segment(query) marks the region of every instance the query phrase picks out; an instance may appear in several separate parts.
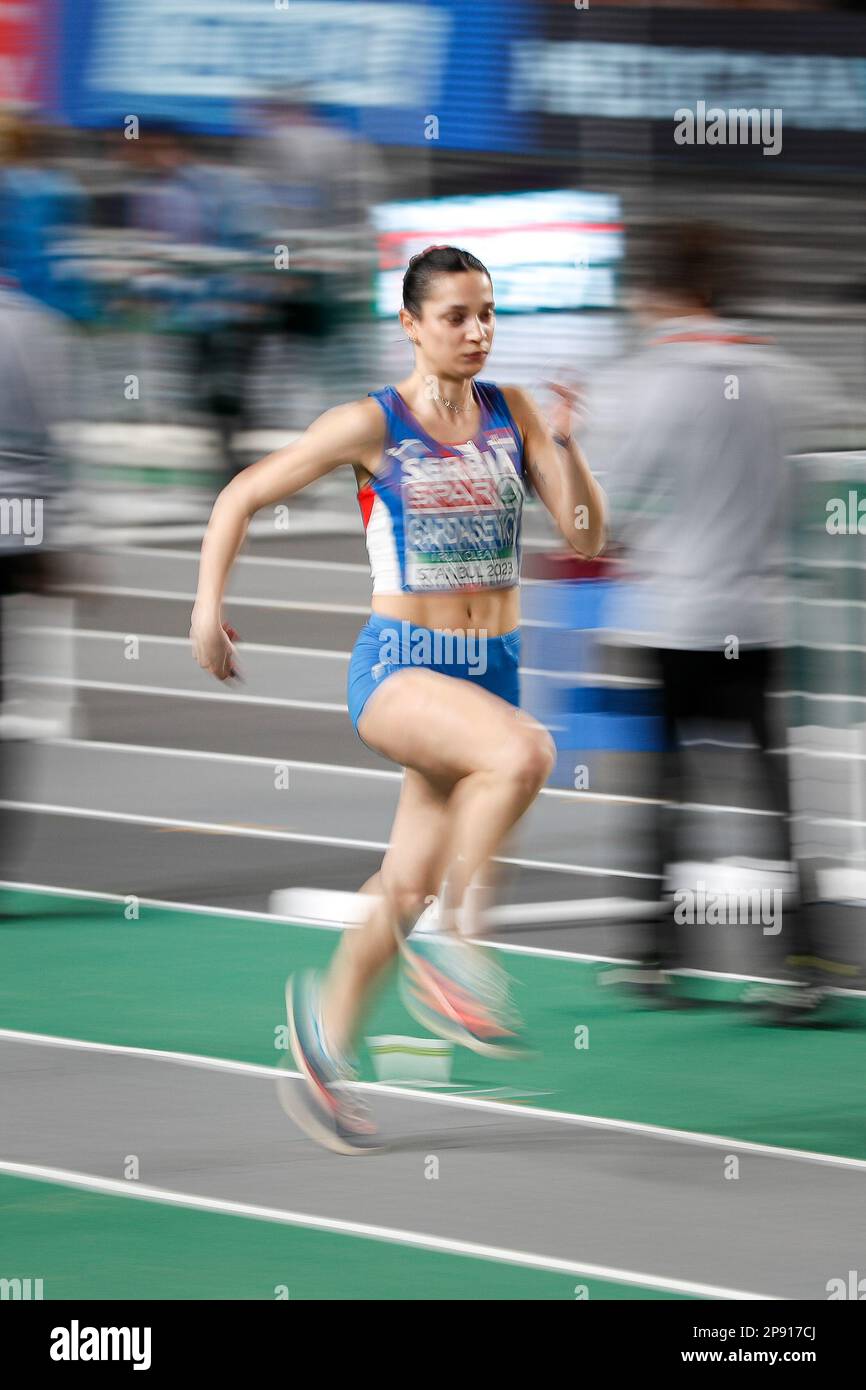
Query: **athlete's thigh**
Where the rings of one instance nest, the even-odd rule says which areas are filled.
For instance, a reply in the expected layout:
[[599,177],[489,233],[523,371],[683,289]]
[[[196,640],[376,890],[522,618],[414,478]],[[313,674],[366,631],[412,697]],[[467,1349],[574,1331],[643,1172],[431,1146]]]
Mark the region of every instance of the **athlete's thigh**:
[[524,712],[494,694],[466,680],[427,669],[415,668],[396,671],[370,696],[357,726],[363,741],[403,767],[416,769],[437,785],[446,786],[475,771],[493,768],[500,765],[509,747],[530,735],[546,740],[548,736],[542,726]]

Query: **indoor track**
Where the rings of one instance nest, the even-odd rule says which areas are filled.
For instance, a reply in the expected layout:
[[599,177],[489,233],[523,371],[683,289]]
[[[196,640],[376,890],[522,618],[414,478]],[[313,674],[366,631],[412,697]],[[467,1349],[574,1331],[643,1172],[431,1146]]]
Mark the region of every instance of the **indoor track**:
[[[355,1162],[318,1151],[283,1114],[277,1089],[297,1083],[274,1068],[284,1057],[282,986],[290,970],[325,963],[335,931],[268,914],[287,888],[357,889],[379,865],[400,778],[356,739],[345,711],[345,663],[368,608],[368,577],[358,534],[249,539],[233,574],[225,614],[239,631],[244,685],[222,688],[193,663],[187,638],[199,547],[192,541],[106,548],[76,603],[74,738],[4,745],[6,845],[0,1059],[2,1277],[43,1278],[46,1297],[258,1298],[826,1298],[827,1282],[863,1264],[858,1218],[866,1174],[861,1031],[756,1028],[745,1009],[719,1005],[747,988],[738,943],[707,937],[695,981],[704,1006],[654,1012],[624,1002],[598,983],[605,963],[627,957],[635,928],[609,923],[588,902],[655,897],[646,842],[646,805],[635,795],[547,790],[507,849],[498,939],[535,1052],[519,1062],[489,1061],[457,1051],[448,1087],[423,1095],[401,1085],[380,1086],[375,1102],[389,1151]],[[757,847],[768,826],[756,806],[695,813],[693,849],[736,852],[744,818]],[[367,1036],[418,1032],[389,986],[368,1023]],[[861,1018],[861,996],[847,995],[852,1023]]]

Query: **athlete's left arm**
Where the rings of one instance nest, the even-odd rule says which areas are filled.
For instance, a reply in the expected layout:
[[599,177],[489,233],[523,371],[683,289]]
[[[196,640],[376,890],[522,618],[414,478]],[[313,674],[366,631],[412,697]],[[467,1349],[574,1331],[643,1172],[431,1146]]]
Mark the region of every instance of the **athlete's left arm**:
[[571,548],[583,558],[592,558],[600,552],[606,541],[605,510],[605,495],[590,469],[584,454],[571,434],[566,441],[558,444],[531,396],[521,388],[512,386],[502,388],[515,421],[523,436],[525,469],[535,490]]

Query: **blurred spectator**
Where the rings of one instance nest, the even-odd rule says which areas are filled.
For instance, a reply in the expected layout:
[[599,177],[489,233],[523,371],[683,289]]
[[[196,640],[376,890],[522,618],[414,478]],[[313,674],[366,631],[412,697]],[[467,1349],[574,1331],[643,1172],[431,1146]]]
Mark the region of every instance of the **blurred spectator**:
[[179,131],[165,122],[143,121],[137,140],[125,140],[125,147],[133,162],[136,177],[128,196],[127,225],[141,232],[158,234],[181,243],[196,243],[207,239],[208,221],[201,183],[188,147]]
[[288,244],[291,260],[316,266],[313,294],[293,293],[286,307],[285,326],[292,331],[326,334],[334,325],[334,309],[357,294],[359,280],[368,279],[376,262],[376,237],[371,215],[372,206],[386,197],[386,173],[381,157],[371,144],[317,115],[303,87],[297,86],[259,100],[249,109],[252,128],[247,155],[268,186],[268,205],[262,209],[262,235],[273,244]]
[[1,112],[0,120],[0,264],[25,293],[62,312],[73,312],[74,287],[57,273],[62,239],[85,227],[88,213],[86,196],[81,185],[69,171],[53,166],[52,157],[56,151],[51,131],[8,112]]
[[[755,752],[755,784],[765,792],[765,809],[778,813],[779,859],[792,866],[787,759],[769,749],[785,745],[784,731],[773,731],[769,695],[785,644],[784,557],[788,521],[789,469],[786,457],[786,411],[777,359],[767,341],[720,312],[734,267],[734,250],[718,228],[671,223],[650,234],[634,295],[635,306],[652,336],[620,381],[619,412],[626,422],[602,448],[590,446],[593,465],[601,468],[610,501],[613,535],[624,547],[634,583],[625,587],[612,623],[622,639],[646,648],[651,673],[661,685],[666,746],[657,797],[674,809],[656,813],[654,870],[661,876],[676,860],[675,814],[686,800],[683,725],[690,720],[712,721],[729,729],[745,725]],[[665,989],[669,970],[689,964],[683,929],[676,930],[672,901],[646,941],[637,982],[652,994]],[[804,912],[785,909],[783,940],[789,952],[808,955]],[[799,1016],[820,999],[814,989],[787,994]]]
[[0,592],[42,591],[56,571],[65,545],[64,522],[67,518],[70,478],[62,452],[60,429],[70,412],[69,371],[69,340],[64,320],[20,293],[8,279],[0,276],[0,501],[7,504],[0,529]]
[[[63,524],[68,518],[69,479],[60,450],[59,430],[69,411],[68,373],[69,357],[64,321],[18,292],[7,279],[0,279],[0,704],[7,698],[3,629],[9,595],[24,593],[42,594],[71,574],[66,560]],[[0,878],[14,877],[13,843],[21,835],[26,819],[5,814],[0,832]],[[0,798],[9,796],[9,759],[5,743],[0,740]]]

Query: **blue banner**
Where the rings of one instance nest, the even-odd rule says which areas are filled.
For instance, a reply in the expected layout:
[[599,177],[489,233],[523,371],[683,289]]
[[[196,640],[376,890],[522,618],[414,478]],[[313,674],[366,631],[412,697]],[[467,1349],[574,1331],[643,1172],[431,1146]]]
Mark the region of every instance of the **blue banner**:
[[525,148],[528,115],[509,106],[511,48],[516,38],[532,36],[532,0],[242,0],[67,0],[64,12],[57,117],[79,126],[121,126],[127,116],[175,121],[202,132],[222,134],[242,133],[249,123],[249,104],[264,96],[295,92],[349,129],[377,143],[502,150]]

